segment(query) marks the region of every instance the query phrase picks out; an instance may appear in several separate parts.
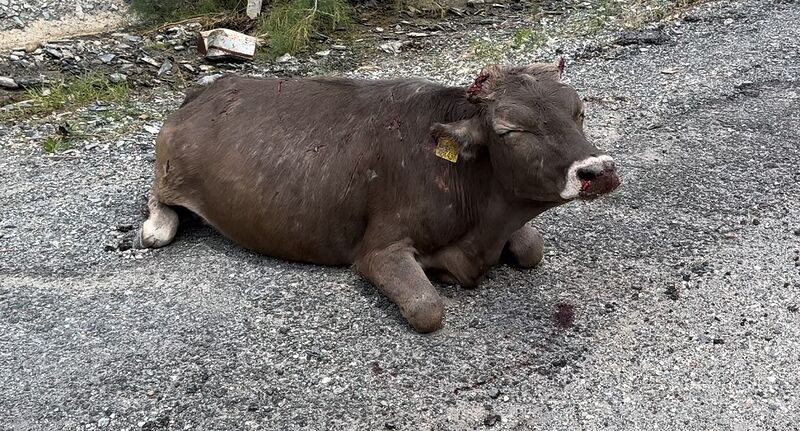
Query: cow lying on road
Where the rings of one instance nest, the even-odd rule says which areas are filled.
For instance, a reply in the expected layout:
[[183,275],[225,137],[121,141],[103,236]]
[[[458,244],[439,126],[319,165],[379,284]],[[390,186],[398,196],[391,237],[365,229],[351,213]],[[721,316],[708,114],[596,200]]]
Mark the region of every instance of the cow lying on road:
[[583,129],[583,103],[574,89],[560,81],[564,62],[516,67],[486,66],[468,89],[449,87],[416,78],[372,81],[332,78],[262,79],[228,76],[189,93],[182,106],[167,119],[156,140],[155,179],[148,204],[149,215],[137,237],[140,247],[162,247],[173,241],[179,221],[173,206],[182,206],[196,213],[229,238],[247,248],[276,258],[329,265],[351,265],[394,303],[415,330],[428,333],[442,326],[443,302],[428,278],[474,288],[506,249],[517,265],[530,269],[543,258],[542,236],[527,222],[544,211],[575,199],[591,199],[614,190],[619,184],[613,160],[587,141]]

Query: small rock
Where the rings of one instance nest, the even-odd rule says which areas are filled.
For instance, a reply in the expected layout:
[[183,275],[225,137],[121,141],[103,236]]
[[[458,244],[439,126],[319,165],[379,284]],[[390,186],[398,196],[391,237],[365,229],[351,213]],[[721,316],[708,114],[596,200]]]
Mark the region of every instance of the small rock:
[[151,57],[145,55],[139,58],[139,61],[150,65],[154,67],[159,67],[162,65],[161,64]]
[[495,425],[499,422],[501,421],[501,416],[497,414],[493,413],[487,415],[483,422],[485,426],[490,427],[494,426]]
[[147,124],[143,126],[144,130],[154,135],[159,133],[160,129],[159,127]]
[[756,226],[760,224],[760,220],[758,218],[754,218],[752,221],[752,224]]
[[467,3],[468,6],[474,7],[485,4],[485,0],[468,0]]
[[160,67],[158,73],[157,71],[157,76],[161,76],[168,73],[171,73],[172,68],[173,64],[169,59],[166,59],[162,64]]
[[389,430],[393,430],[397,428],[395,424],[392,422],[388,422],[388,421],[384,423],[384,428]]
[[97,425],[99,428],[103,428],[109,425],[110,421],[110,419],[105,417],[98,420]]
[[187,48],[183,45],[177,45],[172,48],[176,51],[182,51],[186,49]]
[[0,87],[6,88],[9,89],[15,89],[19,88],[19,86],[16,81],[12,78],[3,76],[0,76]]
[[323,377],[320,382],[323,385],[325,385],[331,382],[331,378],[326,376],[327,377]]
[[45,52],[51,56],[55,58],[59,59],[63,57],[62,51],[54,48],[45,48]]
[[104,251],[107,252],[112,252],[118,249],[117,248],[117,247],[111,244],[106,244],[104,247]]
[[283,55],[277,58],[276,57],[276,62],[279,63],[286,63],[292,60],[294,57],[287,53]]
[[316,56],[321,57],[326,57],[331,54],[329,53],[332,51],[328,50],[323,50],[325,51],[319,51],[315,53]]
[[796,229],[795,229],[793,233],[795,234],[793,235],[800,236],[800,228]]
[[109,81],[116,84],[118,83],[125,82],[127,81],[127,77],[125,74],[119,73],[114,73],[109,75]]
[[730,25],[734,23],[734,19],[732,18],[727,18],[729,19],[725,19],[723,22],[724,25]]
[[676,74],[680,72],[680,69],[674,68],[668,68],[666,69],[662,69],[660,72],[660,73],[669,75]]
[[107,53],[107,54],[100,55],[98,58],[104,63],[106,64],[110,64],[116,57],[116,55],[111,53]]
[[224,76],[221,74],[215,74],[213,75],[205,76],[201,78],[196,81],[198,85],[204,86],[209,85],[222,76]]
[[14,61],[19,61],[20,59],[19,55],[11,54],[9,56],[9,60]]
[[379,45],[380,49],[387,53],[394,54],[399,53],[404,45],[404,43],[400,41],[392,41]]
[[17,27],[21,28],[25,27],[25,23],[21,20],[19,16],[15,16],[11,18],[13,19],[12,20]]
[[670,299],[674,300],[678,300],[680,296],[679,293],[678,289],[675,285],[671,285],[669,286],[668,286],[665,292],[665,293]]
[[142,37],[134,35],[125,35],[124,38],[124,40],[132,43],[138,43],[142,41]]
[[347,50],[347,47],[343,45],[333,45],[330,47],[334,50],[344,51]]
[[428,37],[429,35],[429,34],[421,32],[411,32],[407,33],[407,36],[414,38]]
[[498,389],[494,389],[489,393],[489,397],[492,399],[496,399],[503,393]]
[[379,33],[383,33],[385,30],[384,28],[380,27],[376,27],[374,30]]
[[195,68],[190,64],[182,64],[182,68],[183,67],[187,70],[192,73],[195,73]]

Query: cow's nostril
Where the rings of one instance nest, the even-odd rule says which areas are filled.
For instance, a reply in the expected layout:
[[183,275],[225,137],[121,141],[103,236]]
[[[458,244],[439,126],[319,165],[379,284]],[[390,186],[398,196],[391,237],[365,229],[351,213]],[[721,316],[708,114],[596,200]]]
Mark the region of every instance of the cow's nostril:
[[584,181],[589,181],[593,180],[598,176],[598,172],[588,169],[579,169],[577,172],[577,176],[579,180]]

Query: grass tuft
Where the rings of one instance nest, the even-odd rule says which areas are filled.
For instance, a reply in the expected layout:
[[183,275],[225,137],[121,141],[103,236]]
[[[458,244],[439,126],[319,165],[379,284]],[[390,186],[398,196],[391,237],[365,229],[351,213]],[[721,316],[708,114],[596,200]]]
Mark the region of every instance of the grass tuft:
[[67,123],[62,124],[64,125],[59,125],[55,134],[47,137],[42,143],[42,148],[46,153],[51,154],[67,150],[72,148],[72,142],[85,138],[86,134],[74,128]]
[[125,100],[130,90],[126,83],[112,83],[103,74],[89,74],[79,77],[75,81],[67,82],[62,81],[51,83],[46,87],[39,89],[31,89],[27,91],[26,98],[29,102],[25,106],[2,113],[3,119],[13,119],[35,114],[47,114],[65,108],[78,108],[94,102],[119,102]]
[[270,54],[275,56],[287,53],[295,53],[305,48],[309,43],[313,35],[323,32],[332,32],[340,28],[345,29],[351,25],[351,9],[345,0],[286,0],[279,3],[274,4],[270,11],[262,18],[258,26],[260,33],[264,34],[268,39]]
[[47,137],[42,143],[42,148],[46,153],[51,154],[62,151],[72,148],[69,142],[65,141],[62,137],[53,135]]

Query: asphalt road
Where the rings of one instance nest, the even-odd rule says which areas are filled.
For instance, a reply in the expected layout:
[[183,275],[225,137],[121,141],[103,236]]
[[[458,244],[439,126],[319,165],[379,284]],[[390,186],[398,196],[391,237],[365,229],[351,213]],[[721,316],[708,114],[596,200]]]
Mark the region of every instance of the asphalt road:
[[[531,272],[498,266],[478,290],[440,287],[446,306],[445,327],[432,335],[417,335],[405,325],[395,307],[347,269],[285,263],[247,253],[204,226],[188,225],[169,248],[136,256],[103,251],[117,225],[136,222],[151,176],[152,137],[133,131],[118,151],[87,151],[79,158],[52,159],[8,141],[0,149],[0,429],[406,429],[554,429],[797,430],[800,419],[800,82],[800,3],[793,1],[739,1],[720,3],[678,27],[669,26],[670,43],[629,47],[614,54],[571,62],[568,78],[590,102],[587,130],[618,162],[624,186],[610,198],[588,204],[575,203],[552,211],[534,221],[546,237],[545,263]],[[164,100],[174,108],[177,94]]]

